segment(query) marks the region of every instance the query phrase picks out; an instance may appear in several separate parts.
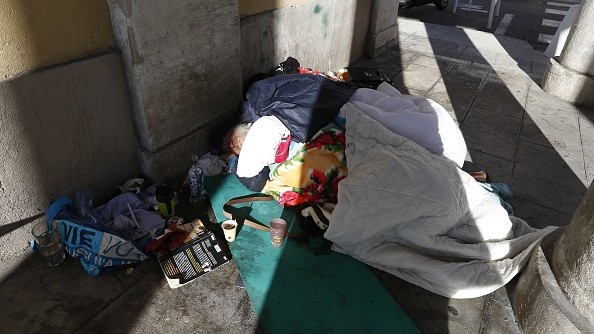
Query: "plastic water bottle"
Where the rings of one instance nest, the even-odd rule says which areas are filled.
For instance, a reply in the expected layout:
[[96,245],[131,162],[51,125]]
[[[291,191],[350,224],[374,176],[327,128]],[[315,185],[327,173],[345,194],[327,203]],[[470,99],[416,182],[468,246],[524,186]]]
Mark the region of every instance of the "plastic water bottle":
[[93,209],[93,197],[91,191],[77,191],[75,194],[74,206],[77,214],[79,217],[84,219],[93,224],[97,224],[98,220]]
[[192,155],[191,160],[192,164],[188,172],[188,180],[190,192],[190,196],[189,199],[191,203],[197,203],[205,198],[204,179],[202,169],[198,166],[198,162],[199,158],[197,155]]

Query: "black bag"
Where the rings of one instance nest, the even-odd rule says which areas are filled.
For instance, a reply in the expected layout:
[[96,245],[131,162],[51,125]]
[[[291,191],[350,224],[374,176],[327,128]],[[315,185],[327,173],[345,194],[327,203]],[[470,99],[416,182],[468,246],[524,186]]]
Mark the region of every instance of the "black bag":
[[391,84],[391,80],[377,68],[367,67],[346,67],[350,81],[351,82],[356,84],[360,84],[364,86],[369,88],[376,89],[382,82],[386,82]]

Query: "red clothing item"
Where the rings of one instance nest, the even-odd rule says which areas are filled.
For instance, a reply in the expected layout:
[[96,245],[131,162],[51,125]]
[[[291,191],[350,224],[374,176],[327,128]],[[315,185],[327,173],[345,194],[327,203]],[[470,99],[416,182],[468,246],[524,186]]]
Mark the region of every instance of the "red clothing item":
[[145,252],[152,253],[159,252],[163,252],[168,253],[172,251],[176,248],[183,244],[184,241],[189,234],[189,232],[177,228],[177,223],[169,223],[166,230],[165,234],[156,239],[151,240],[145,247]]

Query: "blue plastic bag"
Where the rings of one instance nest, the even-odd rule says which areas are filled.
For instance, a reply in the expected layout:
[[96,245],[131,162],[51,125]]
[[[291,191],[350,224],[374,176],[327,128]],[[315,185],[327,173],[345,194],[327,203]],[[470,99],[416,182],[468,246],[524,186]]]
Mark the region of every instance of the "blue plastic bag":
[[46,218],[49,225],[53,219],[57,221],[65,251],[72,257],[79,259],[85,271],[91,275],[96,276],[118,266],[138,263],[148,258],[140,242],[126,239],[125,235],[108,227],[97,224],[93,224],[77,216],[73,211],[71,199],[62,195],[48,207]]

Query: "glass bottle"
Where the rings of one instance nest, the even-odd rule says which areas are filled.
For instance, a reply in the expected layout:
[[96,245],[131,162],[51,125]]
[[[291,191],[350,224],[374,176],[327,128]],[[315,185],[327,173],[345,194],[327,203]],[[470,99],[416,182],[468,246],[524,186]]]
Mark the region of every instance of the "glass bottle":
[[189,201],[192,203],[196,203],[204,199],[205,196],[203,170],[198,166],[199,157],[196,155],[192,155],[191,160],[192,164],[188,172],[188,181],[190,192]]

